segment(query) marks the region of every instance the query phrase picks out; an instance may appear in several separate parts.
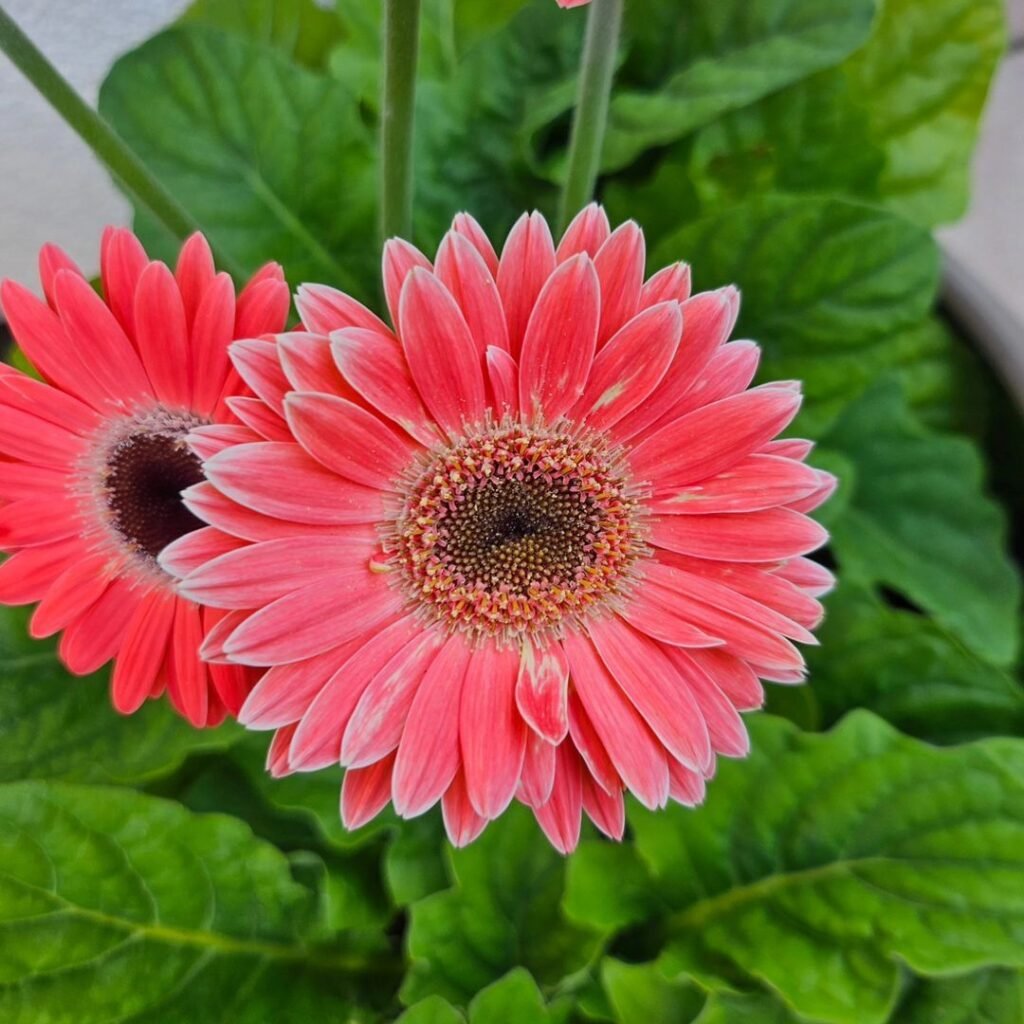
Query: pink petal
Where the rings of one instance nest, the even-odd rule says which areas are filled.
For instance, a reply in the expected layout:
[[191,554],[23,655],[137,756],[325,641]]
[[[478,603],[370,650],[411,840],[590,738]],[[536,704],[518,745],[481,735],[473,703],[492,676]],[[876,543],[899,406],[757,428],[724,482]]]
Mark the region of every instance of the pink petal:
[[294,732],[295,726],[286,726],[276,732],[268,749],[266,760],[266,769],[270,776],[275,779],[285,777],[293,772],[288,762],[288,751]]
[[23,498],[38,497],[41,493],[48,492],[62,493],[66,484],[66,470],[16,462],[9,462],[3,465],[3,470],[0,474],[0,501],[16,501]]
[[316,581],[324,581],[324,585],[337,574],[346,575],[355,566],[364,567],[377,546],[373,528],[357,528],[344,535],[295,537],[272,540],[227,551],[200,565],[180,582],[179,592],[199,603],[226,609],[257,608]]
[[643,233],[635,222],[628,221],[617,228],[602,246],[595,258],[594,263],[600,281],[601,311],[599,345],[603,345],[626,323],[637,314],[644,275],[645,257],[645,245]]
[[190,341],[192,396],[192,407],[199,413],[210,414],[216,407],[229,373],[228,346],[232,339],[235,315],[235,295],[233,283],[228,274],[217,274],[205,290],[191,317]]
[[638,712],[612,677],[589,640],[576,633],[568,633],[563,642],[570,663],[572,684],[596,732],[624,783],[644,805],[652,809],[664,806],[668,798],[668,764],[663,747],[656,740]]
[[341,291],[321,284],[301,284],[297,291],[295,303],[301,319],[307,330],[326,337],[334,331],[352,327],[363,328],[389,335],[390,331],[386,324],[365,306]]
[[81,524],[76,507],[72,500],[66,497],[57,498],[53,495],[46,497],[23,499],[0,508],[0,549],[5,549],[46,544],[76,536],[81,532]]
[[402,599],[389,584],[372,574],[364,566],[353,566],[350,573],[333,577],[329,586],[318,581],[278,599],[257,611],[236,629],[224,644],[224,652],[233,662],[257,666],[268,666],[302,660],[370,631],[399,609]]
[[466,669],[459,714],[459,732],[462,763],[469,799],[474,809],[484,818],[494,819],[504,811],[515,794],[525,754],[526,727],[516,708],[516,683],[520,667],[519,652],[510,647],[501,649],[485,644],[474,651]]
[[65,628],[58,649],[61,659],[70,671],[77,675],[87,675],[96,671],[118,653],[136,608],[145,594],[127,580],[119,579],[114,581],[85,613]]
[[745,661],[723,651],[715,650],[687,651],[693,662],[697,665],[710,677],[738,711],[755,710],[763,706],[764,699],[764,691],[755,673]]
[[408,278],[413,270],[418,268],[430,273],[433,269],[431,262],[413,244],[398,238],[392,238],[385,243],[383,254],[383,279],[385,296],[392,324],[399,327],[401,317],[400,310],[402,294]]
[[213,424],[196,428],[187,436],[188,446],[203,462],[223,450],[234,445],[257,442],[262,439],[260,434],[248,427],[237,424]]
[[50,423],[83,437],[90,437],[103,420],[89,405],[59,389],[27,376],[11,367],[0,380],[0,402],[24,412],[29,412]]
[[717,476],[683,488],[669,488],[657,492],[648,505],[651,511],[666,514],[694,514],[750,512],[795,502],[810,495],[820,487],[820,481],[816,471],[800,462],[768,455],[753,454]]
[[569,703],[570,734],[574,745],[585,763],[589,774],[598,786],[609,793],[621,791],[622,781],[581,702],[575,690],[571,695]]
[[502,252],[496,279],[507,321],[510,352],[518,360],[524,335],[537,297],[556,266],[554,246],[549,227],[541,214],[535,213],[522,215],[510,232]]
[[206,478],[226,495],[257,512],[300,523],[323,524],[353,524],[379,521],[382,513],[380,492],[342,479],[305,453],[299,445],[279,442],[264,442],[237,446],[219,453],[205,464]]
[[467,425],[483,422],[486,400],[481,361],[474,341],[464,318],[454,300],[437,278],[423,269],[415,269],[409,274],[402,292],[399,318],[402,341],[412,377],[424,403],[439,424],[452,436],[459,436]]
[[[743,392],[749,387],[755,376],[762,351],[753,341],[739,340],[719,346],[695,381],[661,419],[655,426],[661,426],[702,407]],[[769,454],[781,454],[769,450],[769,446],[778,442],[770,442],[759,451]]]
[[[276,335],[277,351],[281,366],[292,390],[320,392],[350,399],[356,393],[343,378],[335,360],[331,344],[328,339],[300,331]],[[384,344],[385,335],[372,332]],[[388,341],[389,346],[396,347],[397,341]]]
[[735,321],[732,298],[736,289],[726,288],[718,291],[698,294],[682,304],[683,330],[675,357],[658,386],[651,394],[650,399],[616,426],[615,436],[623,439],[641,435],[659,424],[677,419],[680,414],[676,410],[729,336]]
[[31,363],[47,381],[56,385],[69,394],[80,398],[96,409],[106,410],[109,398],[107,391],[91,370],[84,350],[72,343],[65,331],[62,322],[52,310],[23,287],[6,279],[0,285],[0,299],[5,317],[17,342]]
[[398,344],[377,333],[354,328],[332,334],[331,343],[334,360],[348,382],[372,407],[396,423],[417,440],[428,447],[437,443],[439,435],[422,400],[403,352]]
[[556,748],[556,766],[554,782],[549,800],[533,810],[539,824],[553,846],[561,853],[567,855],[575,849],[579,841],[582,813],[582,766],[576,753],[570,744],[563,743]]
[[818,485],[812,492],[803,497],[791,502],[788,506],[794,511],[804,513],[810,513],[826,502],[835,492],[839,483],[838,478],[831,474],[824,471],[817,471]]
[[480,254],[492,275],[496,277],[499,263],[497,255],[489,239],[480,224],[470,214],[462,212],[455,215],[452,225],[452,229],[468,239],[474,246]]
[[803,515],[784,508],[774,508],[748,513],[653,517],[651,527],[651,542],[656,546],[696,557],[739,562],[765,562],[805,554],[819,547],[828,540],[828,532],[817,523]]
[[[744,725],[734,706],[724,693],[693,659],[684,650],[669,647],[663,650],[677,670],[683,685],[695,700],[706,725],[712,748],[717,753],[732,757],[745,757],[749,751],[749,740]],[[700,769],[705,772],[709,766],[705,763]]]
[[[258,273],[242,290],[237,298],[234,334],[235,338],[254,338],[264,334],[272,334],[283,330],[286,324],[291,303],[288,285],[282,280],[270,275],[260,278]],[[276,268],[277,264],[271,264],[268,268]]]
[[804,590],[814,597],[820,597],[829,592],[835,586],[835,578],[831,572],[823,566],[807,558],[795,558],[786,562],[776,571],[778,575]]
[[621,612],[622,616],[634,626],[649,635],[675,645],[690,648],[714,648],[724,643],[722,638],[694,624],[681,615],[667,611],[662,593],[641,583],[629,596]]
[[[343,764],[359,767],[380,759],[398,747],[412,703],[425,675],[437,657],[445,636],[440,631],[431,629],[416,635],[380,669],[365,688],[345,729],[341,745],[341,760]],[[453,707],[452,718],[458,718]]]
[[681,337],[683,321],[679,305],[671,301],[647,308],[627,323],[597,354],[583,394],[568,415],[575,421],[584,420],[594,429],[603,430],[610,427],[646,400],[657,386],[672,362]]
[[54,543],[17,551],[0,564],[0,603],[7,605],[20,605],[40,600],[54,582],[69,565],[82,557],[82,541],[77,537],[72,537]]
[[127,628],[112,674],[111,693],[114,706],[121,714],[131,714],[144,703],[162,666],[174,625],[176,601],[172,592],[161,588],[152,591],[138,602]]
[[639,305],[641,310],[665,301],[676,301],[682,303],[690,298],[691,288],[691,274],[689,265],[678,261],[656,272],[642,287]]
[[439,800],[454,778],[460,763],[458,716],[452,713],[452,709],[459,706],[463,681],[474,652],[460,634],[454,634],[446,642],[425,674],[412,703],[402,735],[394,770],[392,801],[397,815],[408,818],[421,814]]
[[704,776],[689,769],[673,760],[670,764],[670,795],[672,800],[684,806],[693,807],[703,803],[706,791],[705,780]]
[[146,252],[134,234],[130,230],[110,226],[104,229],[101,242],[101,276],[104,296],[109,307],[128,336],[134,337],[134,295],[139,278],[148,262]]
[[509,347],[506,321],[494,277],[475,246],[459,233],[452,231],[446,235],[438,251],[436,261],[436,275],[455,300],[464,316],[480,355],[484,354],[490,345],[506,351]]
[[583,393],[595,354],[600,306],[598,283],[593,264],[586,255],[579,255],[562,264],[552,275],[542,289],[528,323],[520,355],[519,404],[524,415],[550,423],[555,421],[576,403]]
[[[208,608],[206,635],[200,648],[200,656],[208,663],[228,664],[229,660],[224,650],[224,645],[234,631],[254,613],[250,610],[232,611]],[[216,613],[217,618],[208,613]]]
[[637,479],[652,481],[657,489],[704,480],[732,467],[780,432],[795,416],[800,404],[800,396],[784,389],[764,386],[704,407],[682,417],[643,440],[630,454],[630,461]]
[[464,847],[476,839],[486,827],[487,818],[481,816],[475,811],[469,798],[464,772],[460,769],[442,797],[442,811],[445,828],[451,842],[456,848]]
[[495,412],[499,417],[504,415],[517,416],[519,411],[518,393],[519,389],[519,370],[515,361],[509,353],[503,349],[491,347],[486,352],[486,363],[489,383]]
[[565,737],[569,727],[567,709],[569,664],[561,645],[555,639],[539,648],[528,637],[523,643],[515,695],[516,704],[523,719],[535,732],[553,744],[559,744]]
[[801,439],[781,438],[768,442],[760,451],[765,454],[792,459],[803,462],[814,448],[814,442]]
[[710,764],[711,752],[708,730],[697,701],[679,677],[663,646],[649,637],[634,630],[617,616],[591,623],[589,627],[591,638],[602,660],[616,681],[672,756],[695,770],[702,770]]
[[625,806],[621,787],[609,793],[602,789],[585,771],[582,776],[582,805],[588,816],[603,833],[615,841],[622,841],[625,829]]
[[178,599],[176,603],[172,641],[169,652],[169,692],[175,705],[193,726],[200,727],[206,725],[209,709],[209,692],[207,682],[206,668],[198,654],[204,635],[201,617],[201,609],[190,601]]
[[[299,770],[312,770],[345,760],[342,755],[343,739],[352,716],[370,684],[381,672],[392,671],[395,661],[422,642],[422,627],[410,616],[401,616],[371,637],[362,637],[344,664],[329,678],[303,715],[290,747],[289,764]],[[361,763],[349,767],[363,767]]]
[[529,806],[535,808],[545,803],[549,799],[554,782],[556,746],[545,740],[537,734],[529,731],[527,738],[522,775],[517,797]]
[[608,238],[611,232],[607,215],[602,207],[596,203],[590,203],[577,214],[567,228],[556,250],[556,261],[560,264],[580,253],[585,253],[593,259]]
[[[0,404],[0,450],[8,456],[51,468],[68,470],[85,446],[85,442],[82,437],[32,413],[24,411],[6,404]],[[4,401],[5,386],[0,385],[0,403]]]
[[293,439],[286,423],[272,408],[257,398],[233,396],[226,399],[226,407],[259,438],[275,441],[289,441]]
[[33,638],[47,637],[56,633],[85,612],[104,592],[112,580],[106,566],[108,556],[104,554],[94,554],[74,561],[55,579],[32,616],[29,632]]
[[285,393],[292,388],[280,364],[276,342],[253,339],[233,342],[229,349],[231,361],[241,377],[257,396],[279,415],[284,415],[283,405]]
[[384,809],[390,799],[394,755],[389,756],[366,767],[346,771],[341,790],[341,819],[346,828],[353,831],[365,825]]
[[40,279],[46,299],[51,308],[56,308],[55,293],[55,281],[58,273],[65,271],[78,277],[84,279],[85,275],[71,257],[59,247],[51,243],[47,243],[41,247],[38,257],[38,269]]
[[212,252],[204,236],[199,232],[194,232],[185,242],[181,248],[175,270],[175,276],[182,298],[189,324],[193,323],[201,303],[208,289],[215,279],[216,273]]
[[376,417],[353,403],[329,395],[305,392],[291,392],[286,401],[286,418],[295,438],[311,456],[327,468],[353,482],[381,490],[395,491],[397,481],[413,462],[417,449]]
[[365,641],[361,637],[348,643],[331,648],[319,655],[298,662],[271,667],[256,684],[246,698],[237,715],[239,722],[251,730],[275,729],[296,722],[306,713],[313,701],[337,671]]

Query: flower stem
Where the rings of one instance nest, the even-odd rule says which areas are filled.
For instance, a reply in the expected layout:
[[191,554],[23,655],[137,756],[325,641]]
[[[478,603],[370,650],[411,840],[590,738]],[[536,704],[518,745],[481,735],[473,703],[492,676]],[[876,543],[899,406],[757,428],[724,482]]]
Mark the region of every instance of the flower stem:
[[413,199],[412,150],[414,126],[414,108],[421,0],[384,0],[383,34],[384,64],[381,127],[381,171],[382,175],[381,228],[384,240],[395,236],[411,237]]
[[578,210],[591,200],[598,174],[607,121],[609,102],[623,11],[623,0],[592,0],[589,10],[585,41],[581,63],[578,94],[570,141],[568,168],[560,203],[559,219],[563,229]]
[[0,48],[12,62],[90,148],[133,198],[159,220],[170,233],[181,240],[199,227],[192,217],[164,187],[110,125],[79,96],[67,81],[0,6]]

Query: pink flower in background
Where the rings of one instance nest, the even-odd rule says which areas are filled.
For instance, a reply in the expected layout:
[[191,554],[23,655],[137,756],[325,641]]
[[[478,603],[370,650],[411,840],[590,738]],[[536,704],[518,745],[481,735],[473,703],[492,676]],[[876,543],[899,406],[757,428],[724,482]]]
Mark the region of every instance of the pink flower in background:
[[556,248],[543,216],[524,216],[511,231],[499,259],[477,222],[460,214],[433,261],[398,239],[385,248],[384,287],[394,331],[352,298],[324,286],[304,285],[296,299],[307,332],[232,346],[234,365],[266,406],[263,440],[240,444],[220,426],[193,432],[208,478],[185,493],[190,510],[223,533],[224,554],[204,532],[184,537],[164,552],[163,564],[185,574],[181,592],[227,613],[203,646],[213,662],[268,668],[238,716],[253,729],[276,729],[268,764],[274,774],[345,764],[341,815],[356,828],[392,801],[400,816],[415,817],[440,800],[451,841],[467,844],[516,797],[530,806],[556,848],[569,852],[577,842],[583,810],[609,836],[622,837],[625,789],[649,807],[699,803],[718,756],[743,757],[748,741],[739,712],[762,705],[761,679],[797,684],[805,667],[793,640],[810,643],[831,574],[804,556],[826,540],[826,532],[806,515],[832,492],[833,478],[804,464],[810,443],[776,439],[801,404],[798,384],[782,382],[749,389],[760,351],[751,341],[728,341],[740,303],[735,288],[693,295],[686,265],[670,265],[646,281],[644,236],[631,221],[611,233],[604,211],[593,205],[578,216]]
[[559,6],[567,9],[582,6],[590,2],[590,0],[556,0]]
[[0,284],[0,303],[18,344],[46,382],[6,368],[0,378],[0,450],[9,460],[0,464],[0,549],[12,555],[0,567],[0,603],[39,603],[30,623],[33,637],[62,633],[58,653],[72,673],[87,674],[115,658],[111,694],[117,710],[127,713],[166,690],[173,705],[195,725],[212,725],[238,710],[251,685],[251,673],[239,666],[205,665],[197,656],[202,637],[224,614],[178,597],[173,579],[155,561],[165,544],[195,530],[212,542],[211,555],[226,549],[223,535],[206,529],[181,502],[180,490],[203,479],[200,463],[183,440],[196,426],[233,418],[228,408],[245,389],[227,358],[230,340],[282,330],[289,306],[288,288],[276,263],[262,268],[237,298],[230,277],[216,272],[206,239],[196,234],[184,245],[174,274],[162,263],[149,261],[139,241],[128,230],[109,228],[104,234],[101,255],[104,301],[63,251],[46,245],[39,256],[45,302],[11,280]]

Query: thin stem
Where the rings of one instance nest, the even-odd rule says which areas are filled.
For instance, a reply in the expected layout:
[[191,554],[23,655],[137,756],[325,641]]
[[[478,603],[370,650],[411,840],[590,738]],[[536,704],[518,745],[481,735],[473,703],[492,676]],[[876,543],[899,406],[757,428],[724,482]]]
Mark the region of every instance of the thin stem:
[[580,70],[577,103],[571,133],[567,174],[562,193],[559,216],[563,230],[575,213],[591,200],[598,174],[607,121],[609,102],[623,11],[623,0],[591,0]]
[[381,122],[381,171],[382,175],[381,228],[384,239],[396,236],[409,238],[411,234],[413,198],[412,155],[414,124],[414,108],[421,0],[384,0],[383,36],[384,56],[383,92]]
[[0,5],[0,48],[12,62],[92,150],[133,199],[145,207],[175,237],[182,239],[197,229],[198,225],[190,215],[153,175],[134,152],[103,118],[87,104]]

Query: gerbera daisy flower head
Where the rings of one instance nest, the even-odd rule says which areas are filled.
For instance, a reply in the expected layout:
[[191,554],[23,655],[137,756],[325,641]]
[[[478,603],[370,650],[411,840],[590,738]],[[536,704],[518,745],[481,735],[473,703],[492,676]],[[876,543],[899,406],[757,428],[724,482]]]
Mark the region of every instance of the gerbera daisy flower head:
[[[542,215],[524,216],[513,228],[499,257],[474,219],[460,214],[432,261],[403,240],[386,245],[383,286],[394,330],[350,297],[317,284],[300,287],[296,303],[308,332],[281,336],[259,361],[245,344],[232,352],[240,372],[287,426],[287,437],[224,448],[206,462],[207,480],[187,492],[192,510],[245,545],[198,565],[182,582],[184,593],[228,612],[204,644],[210,659],[267,668],[238,716],[251,729],[276,729],[268,764],[274,774],[343,763],[342,819],[353,828],[392,801],[399,815],[416,816],[440,800],[450,839],[468,843],[516,797],[530,806],[555,847],[567,852],[577,843],[583,810],[609,836],[622,836],[625,789],[649,807],[700,801],[718,755],[743,756],[748,744],[739,713],[762,704],[761,678],[794,684],[805,676],[796,641],[810,643],[830,574],[805,556],[825,541],[825,531],[805,515],[832,491],[833,478],[806,465],[808,442],[775,439],[798,412],[799,386],[790,381],[749,388],[759,360],[756,344],[729,340],[740,298],[732,287],[691,296],[689,268],[676,263],[645,279],[644,236],[631,221],[612,231],[602,209],[592,205],[577,217],[557,246]],[[187,536],[168,549],[171,559],[191,562],[202,541]]]
[[71,672],[87,675],[113,659],[112,700],[126,714],[165,690],[175,708],[196,725],[212,725],[238,710],[251,684],[251,672],[238,666],[208,666],[197,656],[202,637],[224,613],[178,596],[175,581],[156,560],[165,544],[195,530],[215,554],[235,545],[205,525],[181,503],[180,490],[203,479],[201,463],[183,439],[196,427],[220,422],[237,440],[261,436],[242,426],[229,408],[247,391],[227,357],[230,340],[275,333],[284,328],[291,297],[279,266],[271,263],[258,272],[237,297],[229,275],[216,273],[209,245],[198,233],[184,244],[174,273],[162,263],[151,261],[131,231],[108,227],[101,246],[102,299],[68,256],[55,246],[44,246],[39,261],[44,300],[11,280],[0,283],[0,304],[15,338],[42,380],[5,367],[0,379],[0,533],[0,549],[10,556],[0,567],[0,603],[38,603],[29,627],[36,638],[62,632],[58,653]]

